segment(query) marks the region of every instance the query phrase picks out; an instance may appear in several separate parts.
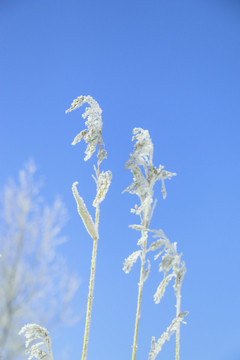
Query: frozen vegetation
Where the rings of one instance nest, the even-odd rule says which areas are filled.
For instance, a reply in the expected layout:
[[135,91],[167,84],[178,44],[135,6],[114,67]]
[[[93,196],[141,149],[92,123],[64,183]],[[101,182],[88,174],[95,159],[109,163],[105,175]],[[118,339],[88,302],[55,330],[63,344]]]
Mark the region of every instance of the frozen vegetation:
[[[162,195],[165,200],[167,195],[165,182],[173,177],[175,173],[165,170],[162,165],[154,166],[153,161],[153,144],[148,131],[136,127],[133,131],[134,148],[125,167],[132,172],[133,181],[124,191],[137,195],[139,202],[130,210],[139,217],[139,223],[129,226],[140,233],[140,238],[137,243],[138,249],[125,259],[123,269],[125,273],[129,273],[134,263],[139,262],[140,268],[139,272],[138,293],[136,309],[135,326],[133,330],[132,360],[136,358],[139,323],[143,287],[150,273],[150,261],[148,257],[149,252],[155,252],[154,260],[159,262],[159,270],[161,274],[161,280],[153,297],[156,304],[160,302],[169,283],[173,280],[173,289],[176,300],[176,315],[165,331],[157,340],[153,337],[149,339],[150,349],[148,360],[156,359],[164,344],[171,336],[175,336],[176,340],[175,360],[179,360],[180,342],[180,326],[188,312],[181,312],[181,288],[186,269],[182,256],[178,251],[176,242],[172,243],[170,241],[161,229],[151,229],[150,224],[156,204],[154,197],[154,187],[156,182],[160,180],[162,187]],[[71,144],[75,145],[83,139],[87,145],[84,161],[90,159],[97,149],[97,158],[93,176],[96,184],[96,196],[92,203],[95,208],[95,218],[93,219],[77,189],[77,181],[72,186],[73,195],[76,201],[78,212],[93,243],[88,298],[82,354],[82,360],[86,360],[88,348],[96,266],[97,248],[99,237],[99,221],[100,205],[107,193],[111,182],[112,175],[110,171],[100,171],[101,163],[107,156],[102,137],[102,111],[97,102],[90,96],[79,96],[65,113],[71,112],[86,103],[89,104],[82,116],[85,120],[86,129],[82,130],[75,138]],[[34,324],[27,324],[20,330],[19,334],[24,334],[26,338],[26,352],[30,359],[53,359],[51,347],[51,341],[47,330],[41,326]]]

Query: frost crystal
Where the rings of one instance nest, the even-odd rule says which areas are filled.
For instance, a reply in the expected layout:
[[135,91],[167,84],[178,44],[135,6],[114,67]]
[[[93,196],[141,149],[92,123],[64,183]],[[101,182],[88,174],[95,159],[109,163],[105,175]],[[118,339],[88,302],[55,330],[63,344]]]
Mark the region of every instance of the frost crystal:
[[83,200],[80,196],[77,189],[76,184],[77,186],[78,182],[74,182],[76,183],[73,183],[72,188],[73,194],[77,203],[77,205],[78,211],[88,232],[93,239],[97,239],[98,237],[98,233],[96,229],[95,225],[90,214],[89,213]]
[[126,260],[125,258],[123,270],[125,273],[129,273],[133,265],[137,260],[138,258],[141,254],[141,250],[140,250],[133,252]]
[[[19,335],[25,334],[24,335],[26,339],[25,344],[26,350],[26,354],[30,354],[29,355],[28,359],[30,360],[33,358],[39,359],[40,360],[44,359],[45,360],[53,360],[53,357],[51,347],[51,339],[50,339],[48,331],[44,328],[36,324],[27,324],[19,331]],[[35,341],[40,339],[41,341],[37,343]],[[46,349],[45,351],[43,347],[47,348]]]
[[[87,103],[91,106],[86,108],[85,112],[82,116],[84,119],[87,118],[85,124],[87,127],[87,129],[81,131],[73,140],[72,145],[74,145],[81,141],[82,137],[87,144],[87,148],[85,152],[86,155],[84,159],[86,161],[91,158],[92,154],[95,152],[97,144],[98,146],[104,145],[102,138],[102,111],[99,105],[92,97],[88,95],[89,96],[80,96],[74,100],[70,108],[65,112],[67,113],[72,111],[80,107],[85,103]],[[101,154],[102,158],[106,157],[106,150]]]
[[101,172],[99,176],[98,175],[97,180],[95,180],[97,184],[97,194],[93,202],[93,206],[95,207],[101,203],[104,199],[111,183],[112,175],[111,171],[107,171],[105,172]]
[[165,277],[164,278],[158,287],[155,294],[154,295],[154,301],[157,305],[159,303],[165,292],[165,290],[168,284],[173,277],[175,275],[171,274]]

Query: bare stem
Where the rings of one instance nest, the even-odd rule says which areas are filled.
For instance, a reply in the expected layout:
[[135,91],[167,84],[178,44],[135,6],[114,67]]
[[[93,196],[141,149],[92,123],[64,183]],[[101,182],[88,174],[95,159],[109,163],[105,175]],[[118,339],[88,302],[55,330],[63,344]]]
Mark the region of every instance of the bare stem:
[[[89,339],[90,326],[91,316],[93,297],[94,286],[95,278],[96,262],[97,252],[98,238],[94,238],[92,254],[91,265],[91,269],[89,285],[88,301],[87,305],[87,309],[85,327],[84,336],[83,347],[82,356],[81,360],[86,360],[87,358],[87,350]],[[95,226],[98,233],[99,215],[100,211],[99,206],[98,204],[96,208],[95,219]],[[98,181],[100,170],[100,163],[98,160],[98,164],[97,179]]]
[[97,248],[97,244],[98,240],[96,237],[94,240],[92,254],[91,266],[91,270],[89,286],[88,301],[87,306],[87,310],[85,326],[84,338],[82,356],[82,360],[86,360],[87,353],[87,349],[89,337],[90,326],[91,314],[93,298],[93,294],[95,277],[96,262]]
[[[137,345],[138,330],[140,315],[141,302],[143,286],[143,280],[144,268],[146,252],[147,238],[144,243],[142,252],[141,263],[140,278],[138,286],[138,293],[137,308],[135,322],[134,337],[132,351],[132,360],[135,360],[136,357]],[[142,236],[144,236],[143,233]]]

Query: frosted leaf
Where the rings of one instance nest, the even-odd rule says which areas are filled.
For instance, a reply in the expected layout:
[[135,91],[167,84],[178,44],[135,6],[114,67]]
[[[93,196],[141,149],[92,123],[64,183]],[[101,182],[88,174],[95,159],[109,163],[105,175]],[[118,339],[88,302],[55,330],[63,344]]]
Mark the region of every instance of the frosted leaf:
[[147,231],[149,230],[142,225],[132,224],[134,225],[129,225],[129,227],[138,231]]
[[133,213],[141,215],[141,210],[139,213],[138,209],[138,205],[136,203],[133,209],[132,207],[130,210],[131,213]]
[[88,131],[84,130],[80,132],[74,139],[72,143],[72,145],[75,145],[80,142],[83,137],[88,133],[86,132]]
[[158,354],[161,350],[166,340],[168,340],[169,341],[171,336],[174,334],[177,329],[180,322],[183,322],[184,317],[189,313],[187,312],[182,312],[173,320],[171,324],[167,329],[156,342],[154,337],[152,338],[151,349],[149,353],[149,355],[148,360],[155,360]]
[[[87,148],[85,152],[86,155],[84,159],[86,161],[91,158],[92,154],[95,152],[97,144],[98,146],[104,145],[102,138],[102,111],[98,104],[92,97],[88,95],[89,96],[80,96],[74,100],[70,108],[65,112],[67,113],[72,111],[78,108],[85,103],[87,103],[91,106],[86,108],[85,112],[82,116],[84,119],[87,118],[85,124],[87,127],[87,129],[82,130],[74,139],[72,144],[74,145],[81,141],[82,137],[87,144]],[[105,151],[100,152],[99,156],[101,160],[107,156],[106,149]]]
[[123,270],[125,273],[129,273],[133,265],[137,260],[140,255],[141,255],[142,251],[140,250],[134,252],[126,259],[125,259],[124,263]]
[[101,164],[102,160],[107,158],[107,151],[105,149],[101,149],[101,151],[99,151],[98,155],[98,159]]
[[165,180],[161,179],[162,185],[161,191],[163,195],[163,199],[166,199],[167,194],[165,186],[164,181]]
[[174,263],[175,257],[175,256],[171,254],[168,251],[162,258],[162,260],[160,264],[159,271],[165,271],[166,273],[170,270]]
[[96,197],[93,202],[93,206],[95,207],[101,203],[104,199],[111,183],[112,175],[111,171],[107,171],[105,172],[101,172],[97,180],[97,193]]
[[153,145],[148,130],[144,130],[141,128],[134,128],[133,131],[134,136],[132,137],[132,141],[136,140],[136,142],[134,146],[134,155],[135,159],[133,160],[137,161],[138,165],[144,165],[146,162],[146,165],[152,165],[153,149]]
[[[53,357],[51,347],[51,340],[48,331],[44,328],[36,324],[27,324],[19,331],[19,335],[25,334],[24,335],[26,339],[25,344],[26,350],[26,354],[30,354],[29,355],[28,359],[30,360],[33,358],[39,359],[40,360],[44,359],[45,360],[53,360]],[[41,341],[36,343],[36,340],[41,340]]]
[[169,251],[170,251],[174,254],[178,253],[177,252],[176,247],[177,242],[171,243],[169,240],[165,235],[161,229],[159,230],[153,230],[153,232],[156,233],[152,236],[155,238],[161,237],[160,238],[159,240],[163,241],[165,248],[169,249]]
[[157,199],[155,199],[153,204],[151,210],[149,217],[149,223],[151,220],[157,203]]
[[[159,238],[157,241],[152,244],[153,248],[158,247],[158,246],[161,247],[160,244],[162,244],[163,245],[165,249],[170,249],[174,254],[176,251],[176,243],[174,243],[172,244],[165,235],[162,229],[158,229],[160,230],[152,230],[153,234],[154,233],[153,237],[155,238]],[[154,260],[156,260],[162,253],[162,251],[154,257]]]
[[141,246],[143,248],[147,240],[147,232],[143,232],[141,238],[138,240],[137,245]]
[[160,248],[164,245],[165,245],[165,241],[161,239],[158,240],[153,242],[150,246],[148,250],[149,251],[154,251]]
[[133,175],[133,183],[128,186],[123,192],[129,192],[129,193],[138,195],[141,199],[141,197],[146,197],[149,191],[149,184],[147,180],[142,173],[141,169],[137,166],[140,166],[132,159],[131,163],[128,163],[127,161],[126,169],[130,169],[132,171]]
[[183,279],[186,272],[185,262],[183,260],[181,263],[181,267],[175,270],[174,273],[175,277],[174,290],[176,297],[180,291]]
[[65,113],[71,112],[72,111],[78,108],[83,104],[84,104],[85,101],[84,101],[86,97],[82,96],[80,96],[76,99],[74,99],[72,103],[70,108],[65,111]]
[[156,238],[157,237],[162,238],[166,238],[166,237],[162,229],[158,229],[160,230],[152,230],[153,234],[154,233],[153,237]]
[[140,128],[134,128],[132,140],[136,140],[134,147],[134,152],[130,154],[130,159],[126,163],[125,169],[130,169],[133,175],[133,182],[124,190],[132,194],[136,194],[140,198],[141,204],[130,211],[140,216],[149,224],[151,219],[156,202],[152,206],[154,192],[152,191],[157,180],[162,180],[162,187],[163,197],[166,198],[166,192],[164,182],[165,179],[169,179],[176,174],[164,170],[164,167],[161,165],[157,168],[153,166],[152,160],[153,156],[153,145],[148,130],[144,130]]
[[44,343],[42,342],[39,343],[35,344],[29,349],[25,351],[26,354],[30,354],[28,358],[30,360],[33,358],[39,359],[43,359],[45,360],[50,359],[50,358],[47,352],[39,347],[42,345],[44,345]]
[[161,180],[162,185],[161,190],[163,197],[163,199],[166,199],[167,194],[165,186],[164,179],[171,179],[172,176],[176,176],[177,175],[176,173],[172,173],[161,169],[163,169],[163,167],[162,167],[159,172],[158,179]]
[[76,183],[73,183],[72,188],[73,194],[75,198],[77,204],[78,212],[82,219],[86,229],[91,237],[94,239],[97,239],[98,237],[98,233],[96,229],[95,225],[90,214],[89,213],[83,200],[80,196],[77,189],[76,184],[77,186],[78,182],[74,182]]
[[147,279],[149,275],[150,271],[150,267],[151,267],[149,259],[148,261],[147,259],[148,265],[144,272],[143,277],[143,281],[144,283]]
[[173,274],[166,275],[158,287],[155,294],[154,295],[154,301],[157,305],[159,303],[165,292],[165,290],[167,286],[170,281],[174,276]]

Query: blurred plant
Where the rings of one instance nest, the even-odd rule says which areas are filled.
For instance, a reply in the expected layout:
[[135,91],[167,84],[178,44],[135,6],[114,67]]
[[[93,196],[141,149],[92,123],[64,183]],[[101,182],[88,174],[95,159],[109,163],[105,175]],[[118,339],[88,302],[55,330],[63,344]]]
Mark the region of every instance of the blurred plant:
[[[29,355],[28,359],[30,360],[35,357],[37,359],[53,360],[53,356],[51,346],[51,339],[50,339],[48,331],[46,329],[35,324],[27,324],[20,330],[19,335],[25,334],[24,335],[26,338],[25,344],[26,350],[26,354],[30,354]],[[36,342],[39,338],[40,342]]]
[[19,174],[19,185],[11,179],[4,189],[1,200],[0,229],[0,251],[2,255],[0,263],[0,346],[2,359],[9,360],[17,358],[24,352],[24,347],[18,335],[18,330],[22,324],[30,321],[39,322],[49,327],[65,323],[71,324],[79,319],[72,314],[71,301],[79,286],[79,279],[68,272],[64,259],[56,254],[56,248],[66,240],[59,235],[66,220],[66,211],[60,199],[58,199],[50,206],[44,203],[39,194],[40,185],[34,181],[35,166],[32,162],[28,162],[23,170]]
[[[180,292],[182,281],[186,270],[185,265],[177,251],[176,247],[176,243],[172,244],[165,236],[162,230],[150,230],[149,227],[156,203],[153,199],[154,194],[153,189],[156,181],[160,180],[162,184],[162,190],[163,198],[166,198],[165,180],[170,179],[177,174],[165,170],[161,164],[158,168],[153,166],[153,145],[148,130],[144,130],[136,127],[133,131],[132,141],[136,140],[134,150],[126,164],[126,169],[130,169],[133,174],[133,183],[124,190],[132,194],[136,194],[140,199],[140,206],[136,205],[131,211],[140,217],[141,224],[137,225],[130,225],[131,228],[141,232],[141,237],[136,244],[140,246],[140,250],[135,251],[125,260],[123,270],[128,274],[139,257],[141,261],[140,274],[140,279],[138,285],[138,294],[133,343],[132,350],[132,360],[136,359],[137,342],[140,313],[143,285],[147,279],[150,271],[150,261],[146,257],[148,252],[157,250],[161,248],[161,250],[155,257],[155,261],[162,254],[162,259],[159,270],[164,272],[164,277],[157,290],[154,296],[155,303],[159,303],[160,299],[164,295],[165,289],[170,280],[175,277],[174,289],[177,300],[177,312],[176,317],[168,329],[156,343],[154,337],[152,340],[151,350],[149,356],[149,360],[154,360],[161,349],[164,342],[176,331],[176,360],[179,360],[180,323],[188,312],[180,313],[180,301],[181,297]],[[148,232],[154,233],[154,237],[159,238],[148,247]],[[171,274],[167,273],[172,270]]]
[[79,133],[75,138],[72,145],[74,145],[84,139],[87,144],[87,148],[85,152],[86,155],[84,159],[86,161],[91,158],[96,149],[97,144],[99,148],[97,157],[98,159],[97,164],[94,168],[95,175],[93,177],[96,183],[97,191],[96,196],[93,202],[93,206],[96,208],[95,215],[95,223],[93,220],[87,209],[83,200],[79,194],[76,186],[78,183],[76,182],[73,184],[72,189],[77,205],[79,215],[82,219],[87,231],[93,240],[93,244],[90,279],[85,327],[83,347],[82,356],[82,360],[86,360],[90,328],[90,323],[92,307],[94,286],[96,265],[97,249],[99,234],[98,236],[99,214],[100,210],[99,205],[104,199],[109,188],[111,181],[112,175],[110,171],[102,172],[100,174],[100,165],[103,159],[107,158],[107,154],[106,150],[101,148],[104,144],[102,138],[102,111],[97,102],[90,95],[86,96],[80,96],[74,100],[70,108],[65,112],[67,113],[80,107],[85,103],[87,103],[91,106],[86,108],[85,113],[81,116],[88,119],[85,123],[87,128]]

